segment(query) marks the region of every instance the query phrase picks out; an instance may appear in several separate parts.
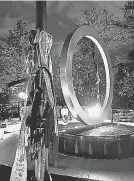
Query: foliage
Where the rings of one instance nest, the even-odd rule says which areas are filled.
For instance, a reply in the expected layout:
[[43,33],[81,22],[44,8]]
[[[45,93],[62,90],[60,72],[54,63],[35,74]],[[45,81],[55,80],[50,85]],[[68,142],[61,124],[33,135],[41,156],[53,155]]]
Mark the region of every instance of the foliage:
[[65,105],[65,101],[63,95],[61,87],[60,78],[60,54],[57,54],[53,53],[52,55],[53,71],[53,81],[55,94],[56,98],[56,101],[57,105]]
[[122,43],[127,41],[126,36],[128,32],[123,28],[119,26],[116,26],[116,22],[121,21],[116,15],[110,12],[105,8],[102,9],[98,12],[96,8],[94,8],[90,10],[86,10],[83,12],[85,17],[84,23],[83,21],[82,24],[87,24],[92,27],[96,30],[97,30],[100,35],[101,35],[105,42],[107,46],[112,47],[120,45]]
[[6,36],[6,42],[3,43],[1,48],[0,63],[1,76],[0,79],[2,86],[4,86],[11,81],[19,79],[25,76],[25,56],[27,51],[28,43],[28,32],[26,23],[21,20],[19,20],[13,28],[9,30]]
[[[76,94],[80,103],[85,106],[93,105],[97,101],[97,97],[98,87],[99,86],[100,103],[103,103],[105,94],[106,84],[106,79],[104,67],[103,63],[102,58],[98,49],[94,43],[90,40],[86,38],[82,38],[78,43],[76,47],[75,48],[75,52],[73,58],[73,75],[74,81],[73,81],[75,89]],[[114,46],[118,46],[123,40],[124,42],[124,30],[120,29],[115,26],[115,23],[118,18],[114,15],[106,10],[106,8],[102,9],[98,12],[96,8],[94,8],[89,10],[85,10],[83,13],[85,17],[85,20],[80,24],[86,24],[94,28],[101,35],[105,42],[109,49],[110,45]],[[100,81],[99,85],[94,84],[97,82],[96,69],[96,63],[98,66],[98,72],[100,80]]]
[[[134,95],[133,91],[134,83],[133,78],[134,80],[134,62],[133,62],[129,60],[133,60],[134,54],[133,48],[131,52],[130,51],[130,47],[133,47],[133,37],[134,19],[134,13],[130,16],[126,13],[124,11],[124,17],[123,19],[119,19],[114,15],[110,13],[105,9],[100,10],[99,14],[94,7],[94,9],[93,9],[88,11],[84,11],[85,18],[85,22],[83,23],[87,24],[92,27],[99,32],[102,37],[106,43],[107,47],[110,49],[115,49],[116,46],[120,52],[119,47],[123,47],[124,49],[127,44],[127,51],[128,49],[127,55],[123,53],[125,53],[122,48],[122,54],[117,58],[116,56],[112,55],[111,56],[114,75],[114,89],[113,104],[113,108],[134,108],[134,100],[133,95]],[[129,62],[127,63],[119,63],[123,60],[127,60]],[[94,96],[95,92],[95,90],[91,96],[90,94],[90,101]],[[91,53],[92,52],[88,50],[88,57],[90,57]],[[103,69],[103,74],[102,78],[103,80],[105,76],[104,73],[104,66]],[[103,84],[103,90],[104,90],[105,85],[105,81]],[[102,91],[102,95],[104,95],[104,91]],[[91,51],[91,48],[88,44],[88,46]],[[133,7],[133,13],[134,11],[134,5]],[[86,50],[85,44],[84,46],[85,50]],[[126,22],[126,24],[122,23]],[[91,90],[91,88],[89,89],[87,90]],[[102,83],[101,81],[100,86]],[[129,44],[129,49],[128,47]],[[118,66],[117,64],[118,61]],[[95,75],[94,78],[95,80]],[[88,95],[86,98],[87,99]]]
[[[116,74],[116,78],[114,86],[114,103],[113,101],[114,108],[124,108],[128,109],[129,108],[134,109],[134,97],[133,99],[134,93],[134,62],[130,62],[130,63],[123,64],[123,63],[118,64],[118,70]],[[118,100],[118,102],[115,101]]]
[[98,65],[98,72],[100,79],[99,87],[100,95],[101,102],[103,102],[105,91],[105,75],[103,62],[100,54],[97,48],[90,40],[86,38],[82,38],[79,42],[76,48],[73,58],[73,82],[75,91],[79,101],[81,104],[81,105],[85,106],[94,105],[97,100],[97,97],[98,85],[96,85],[97,80],[96,71],[96,65]]
[[[105,89],[106,87],[104,66],[102,63],[102,59],[100,54],[96,46],[94,47],[93,43],[87,38],[82,38],[78,43],[75,48],[75,52],[74,54],[72,63],[73,67],[73,82],[76,94],[81,105],[93,105],[96,100],[98,87],[95,85],[96,81],[95,66],[94,62],[98,63],[99,69],[100,83],[99,85],[101,102],[103,102],[105,93]],[[93,9],[84,11],[85,19],[81,24],[87,24],[92,27],[99,32],[109,49],[115,49],[115,47],[120,47],[124,42],[131,45],[132,43],[129,38],[130,32],[126,29],[120,26],[117,26],[117,22],[121,21],[116,16],[109,12],[105,9],[101,9],[99,13],[94,7]],[[127,70],[127,76],[129,72],[129,77],[127,77],[118,70],[119,64],[117,67],[117,61],[118,63],[117,57],[114,57],[114,50],[111,56],[113,68],[114,78],[114,91],[113,106],[114,108],[119,107],[125,108],[131,105],[132,101],[128,101],[128,98],[132,98],[132,77],[130,71]],[[56,88],[56,95],[58,99],[63,99],[63,97],[60,85],[59,66],[59,59],[60,55],[57,56],[59,58],[53,57],[54,62],[54,75],[55,79],[54,83]],[[129,57],[123,57],[124,49],[120,56],[120,59],[126,59]],[[127,65],[123,65],[122,71],[124,72],[126,71],[125,66]],[[123,102],[127,99],[127,104],[124,105]],[[127,67],[132,67],[131,64]],[[94,52],[94,58],[93,55],[93,50]],[[127,53],[129,53],[129,49]],[[119,79],[120,76],[120,81]]]
[[14,28],[9,30],[6,36],[6,41],[7,45],[11,46],[9,47],[14,47],[19,56],[22,56],[23,54],[25,55],[28,44],[27,45],[28,41],[28,33],[27,24],[21,20],[19,20],[14,27]]
[[4,92],[1,93],[0,91],[0,104],[6,104],[7,102],[7,100],[8,96],[7,98],[8,95]]
[[[96,84],[97,79],[96,74],[96,69],[95,64],[97,63],[99,67],[100,84],[99,85],[101,102],[103,102],[105,93],[105,87],[106,87],[104,66],[102,63],[102,59],[100,53],[97,48],[90,40],[86,38],[82,38],[75,47],[75,51],[72,62],[73,68],[73,82],[75,89],[75,91],[80,103],[84,105],[92,105],[96,99],[97,95],[97,90],[98,88]],[[10,81],[19,79],[25,76],[25,56],[27,53],[29,44],[28,39],[28,33],[27,24],[20,19],[13,28],[14,29],[9,30],[6,36],[6,42],[1,42],[0,63],[0,68],[1,74],[0,81],[3,87]],[[133,39],[132,37],[133,33],[132,29],[133,29],[134,24],[132,19],[128,21],[128,15],[124,12],[124,19],[120,20],[116,16],[109,12],[104,8],[98,12],[95,8],[83,11],[85,18],[83,22],[79,25],[87,24],[92,27],[100,33],[106,44],[109,50],[118,47],[117,51],[121,51],[119,47],[125,43],[126,44],[133,47]],[[114,58],[114,50],[111,56],[114,74],[114,91],[113,108],[123,108],[134,107],[133,89],[133,85],[134,63],[130,62],[126,64],[121,64],[117,65],[118,59],[117,55]],[[53,70],[54,78],[54,85],[57,103],[60,105],[65,103],[62,92],[61,88],[60,79],[60,69],[59,65],[60,59],[60,54],[52,53]],[[129,55],[129,49],[128,51],[129,57],[123,57],[123,55],[120,55],[120,59],[129,59],[133,60],[134,55],[133,50]],[[132,28],[128,28],[127,24],[132,27]],[[127,22],[124,26],[122,22]],[[125,53],[123,51],[121,54]]]
[[[133,1],[129,1],[128,3],[127,1],[123,9],[124,15],[124,20],[119,22],[117,22],[116,26],[121,28],[122,29],[126,32],[125,37],[126,42],[124,43],[129,44],[128,50],[128,54],[127,58],[128,62],[126,63],[121,63],[117,65],[118,69],[115,75],[114,94],[113,107],[115,108],[119,108],[134,109],[134,61],[133,63],[134,55],[134,35],[133,37],[134,30],[133,32],[134,26],[134,3]],[[130,48],[131,46],[131,50]]]
[[129,39],[132,43],[132,48],[130,52],[129,53],[129,59],[132,60],[134,59],[134,3],[133,1],[130,1],[126,2],[126,3],[124,7],[124,17],[125,21],[124,23],[126,28],[128,29],[129,33],[129,37],[128,37]]

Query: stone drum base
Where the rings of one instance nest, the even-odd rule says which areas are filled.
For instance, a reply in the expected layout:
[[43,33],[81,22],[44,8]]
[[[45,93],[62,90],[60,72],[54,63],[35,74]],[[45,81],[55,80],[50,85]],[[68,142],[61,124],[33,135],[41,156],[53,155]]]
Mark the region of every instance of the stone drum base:
[[78,157],[92,158],[97,159],[116,159],[129,158],[134,157],[134,127],[115,123],[109,123],[105,125],[91,126],[79,126],[70,130],[65,131],[61,130],[60,129],[59,147],[59,151],[60,153]]

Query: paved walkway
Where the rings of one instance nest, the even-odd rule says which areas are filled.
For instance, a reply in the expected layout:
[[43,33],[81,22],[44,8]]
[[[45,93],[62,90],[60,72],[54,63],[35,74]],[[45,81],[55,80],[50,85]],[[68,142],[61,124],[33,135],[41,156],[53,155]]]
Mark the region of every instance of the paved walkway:
[[5,165],[12,166],[13,164],[16,151],[17,147],[18,138],[18,134],[14,134],[11,133],[7,134],[2,138],[4,139],[0,141],[0,165]]
[[61,155],[59,155],[59,158],[58,167],[56,168],[50,166],[50,168],[49,168],[51,173],[55,173],[57,174],[71,176],[81,178],[86,178],[103,181],[134,181],[134,159],[114,160],[98,160],[88,159],[78,158]]

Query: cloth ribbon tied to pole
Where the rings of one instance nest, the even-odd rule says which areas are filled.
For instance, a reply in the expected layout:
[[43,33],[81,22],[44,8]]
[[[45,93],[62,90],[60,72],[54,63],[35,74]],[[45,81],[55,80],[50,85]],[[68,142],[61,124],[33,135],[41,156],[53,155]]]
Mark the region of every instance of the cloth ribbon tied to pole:
[[28,112],[31,112],[26,109],[26,105],[25,107],[25,110],[21,126],[18,142],[16,153],[12,169],[10,179],[10,181],[27,181],[27,158],[25,145],[27,144],[26,135],[26,128],[25,123],[28,116]]
[[[44,72],[46,86],[48,94],[49,99],[50,101],[51,107],[54,111],[55,128],[55,132],[57,136],[58,132],[57,126],[58,128],[57,121],[56,108],[53,88],[52,86],[52,82],[51,78],[53,78],[52,71],[52,63],[50,53],[53,41],[53,39],[51,35],[44,31],[41,31],[41,33],[38,29],[37,32],[37,33],[35,37],[34,43],[38,43],[39,45],[40,57],[37,58],[40,58],[40,65],[42,68],[46,68],[47,69],[43,69],[43,74]],[[49,71],[46,71],[47,70]]]
[[[39,66],[40,70],[43,74],[43,75],[45,82],[47,93],[50,105],[52,112],[49,110],[51,109],[47,109],[46,113],[47,117],[46,116],[45,135],[45,145],[42,145],[41,153],[40,153],[42,156],[41,161],[42,159],[41,163],[38,162],[38,164],[42,164],[41,165],[41,173],[38,173],[38,178],[42,181],[44,180],[44,174],[48,175],[48,157],[51,137],[52,135],[52,129],[48,126],[53,127],[54,124],[54,139],[57,135],[58,138],[58,126],[56,108],[55,96],[54,92],[53,83],[52,64],[50,53],[53,41],[52,36],[46,32],[38,30],[37,31],[35,38],[34,43],[37,44],[36,49],[38,57]],[[37,164],[36,166],[36,168],[38,168]],[[54,145],[54,142],[51,144]],[[53,123],[49,123],[52,121]],[[50,113],[48,112],[50,111]],[[52,115],[53,113],[53,117]],[[50,115],[51,114],[51,117]],[[52,120],[53,118],[53,121]]]

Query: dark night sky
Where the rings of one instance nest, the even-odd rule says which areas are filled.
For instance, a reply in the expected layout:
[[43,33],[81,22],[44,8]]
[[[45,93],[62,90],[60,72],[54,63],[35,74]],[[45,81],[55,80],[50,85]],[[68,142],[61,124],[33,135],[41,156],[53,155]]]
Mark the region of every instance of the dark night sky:
[[[60,45],[56,47],[61,47],[62,43],[68,34],[71,30],[72,30],[74,22],[76,24],[80,22],[83,18],[82,14],[82,10],[89,9],[95,7],[99,10],[101,8],[105,7],[116,15],[116,16],[121,17],[122,15],[120,8],[124,5],[125,1],[117,1],[119,2],[113,1],[61,1],[48,1],[47,3],[48,19],[48,33],[49,33],[53,36],[54,40],[55,43]],[[6,31],[11,28],[16,24],[16,20],[21,19],[27,21],[30,30],[31,29],[35,29],[35,2],[33,1],[0,1],[0,39],[4,39]]]

